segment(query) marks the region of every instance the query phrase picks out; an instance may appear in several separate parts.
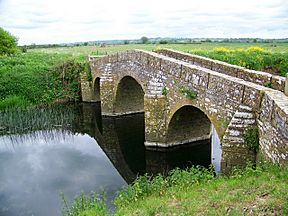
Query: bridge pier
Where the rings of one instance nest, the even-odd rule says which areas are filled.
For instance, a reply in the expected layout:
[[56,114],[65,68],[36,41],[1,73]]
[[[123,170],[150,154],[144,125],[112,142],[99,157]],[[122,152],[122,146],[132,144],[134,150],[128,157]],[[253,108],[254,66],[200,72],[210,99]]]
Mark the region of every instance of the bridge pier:
[[166,136],[167,132],[166,125],[166,106],[167,108],[166,101],[166,97],[161,95],[159,96],[149,95],[145,95],[144,97],[144,101],[145,123],[145,146],[148,147],[156,147],[166,142]]
[[113,79],[108,77],[101,77],[100,82],[100,86],[101,90],[100,94],[101,100],[101,107],[102,115],[109,116],[113,116],[114,114],[114,97],[115,99],[114,92],[114,84],[115,86]]

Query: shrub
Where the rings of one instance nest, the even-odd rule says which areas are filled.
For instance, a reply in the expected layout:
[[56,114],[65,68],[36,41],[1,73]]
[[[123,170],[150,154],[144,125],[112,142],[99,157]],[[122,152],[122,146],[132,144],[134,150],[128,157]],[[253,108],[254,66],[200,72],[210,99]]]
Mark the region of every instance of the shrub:
[[92,214],[95,215],[95,214],[103,216],[108,215],[108,209],[106,205],[106,203],[105,194],[100,195],[94,192],[91,192],[93,193],[87,195],[83,193],[81,193],[75,197],[73,202],[70,206],[62,193],[61,195],[63,203],[62,214],[64,216],[78,216],[83,215],[83,216]]
[[244,133],[244,139],[245,143],[248,147],[248,148],[256,153],[259,151],[259,132],[257,127],[256,126],[252,126],[247,128]]
[[0,27],[0,56],[7,55],[11,55],[17,53],[19,51],[17,47],[17,38],[11,34],[7,31]]
[[168,44],[168,41],[166,40],[161,40],[160,39],[159,44]]
[[184,86],[180,86],[179,89],[180,92],[187,98],[192,100],[197,98],[197,93],[191,89],[189,88]]

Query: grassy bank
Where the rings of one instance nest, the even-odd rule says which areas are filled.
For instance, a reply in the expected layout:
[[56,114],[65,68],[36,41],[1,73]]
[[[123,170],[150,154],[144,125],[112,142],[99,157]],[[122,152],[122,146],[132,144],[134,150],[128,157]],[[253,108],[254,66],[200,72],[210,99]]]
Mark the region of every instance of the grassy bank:
[[166,178],[160,175],[152,179],[146,176],[140,177],[131,185],[119,192],[114,201],[118,209],[113,214],[108,211],[102,199],[83,195],[78,197],[72,206],[64,208],[63,215],[80,215],[84,216],[105,215],[148,215],[162,215],[214,215],[288,215],[288,166],[281,167],[267,163],[262,163],[256,169],[252,169],[249,165],[244,171],[237,171],[229,177],[225,176],[214,176],[213,172],[206,169],[198,168],[192,168],[188,170],[173,170]]
[[47,104],[59,101],[74,101],[79,99],[79,74],[85,69],[85,65],[78,60],[75,60],[71,55],[66,54],[26,53],[8,57],[0,57],[0,110],[11,109],[9,108],[27,106],[35,104]]

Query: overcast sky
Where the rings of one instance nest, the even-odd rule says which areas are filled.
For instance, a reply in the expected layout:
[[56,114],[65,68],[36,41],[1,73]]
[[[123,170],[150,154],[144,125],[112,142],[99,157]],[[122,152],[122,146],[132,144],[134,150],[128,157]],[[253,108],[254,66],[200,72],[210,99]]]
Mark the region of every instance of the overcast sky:
[[80,0],[0,0],[0,26],[7,30],[18,37],[20,45],[33,43],[40,44],[115,39],[138,39],[142,36],[153,37],[185,37],[194,38],[205,37],[209,38],[222,37],[236,38],[243,37],[276,38],[288,38],[288,0],[242,0],[238,1],[228,0],[143,0]]

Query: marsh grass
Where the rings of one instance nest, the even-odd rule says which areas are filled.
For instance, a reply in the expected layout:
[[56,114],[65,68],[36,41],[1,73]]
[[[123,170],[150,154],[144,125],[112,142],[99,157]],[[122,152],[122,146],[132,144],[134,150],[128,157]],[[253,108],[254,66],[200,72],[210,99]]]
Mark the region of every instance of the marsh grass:
[[38,108],[35,107],[17,108],[0,112],[0,135],[13,134],[22,134],[29,133],[34,131],[47,130],[52,130],[56,128],[71,130],[73,125],[75,121],[77,111],[74,106],[66,104],[67,105],[57,105],[48,107]]

